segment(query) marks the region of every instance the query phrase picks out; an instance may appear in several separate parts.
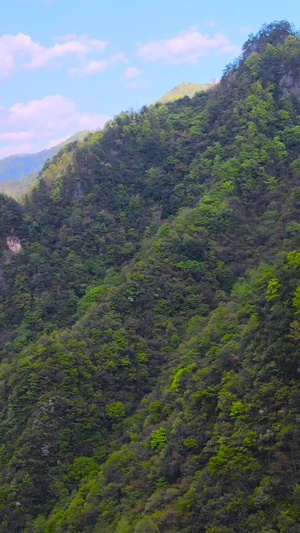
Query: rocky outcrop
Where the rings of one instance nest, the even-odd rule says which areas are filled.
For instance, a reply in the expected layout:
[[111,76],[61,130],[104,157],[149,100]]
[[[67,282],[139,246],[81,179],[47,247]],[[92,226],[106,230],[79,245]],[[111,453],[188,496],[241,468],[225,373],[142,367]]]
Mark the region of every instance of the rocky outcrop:
[[300,96],[300,76],[295,76],[290,72],[289,72],[282,77],[279,83],[279,85],[285,95],[292,94],[290,93],[297,95],[295,96]]
[[249,44],[245,50],[243,52],[243,60],[245,60],[254,52],[259,52],[259,43],[255,41],[253,43]]
[[17,253],[21,251],[22,247],[19,238],[14,235],[10,235],[6,237],[6,242],[9,249],[12,253]]

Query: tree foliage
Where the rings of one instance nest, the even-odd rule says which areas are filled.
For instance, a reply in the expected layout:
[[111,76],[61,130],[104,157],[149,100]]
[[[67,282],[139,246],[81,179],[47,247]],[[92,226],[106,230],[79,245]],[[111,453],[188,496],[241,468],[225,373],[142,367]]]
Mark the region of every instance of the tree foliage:
[[[285,21],[267,26],[245,45],[243,58],[227,68],[220,84],[196,96],[119,115],[101,131],[66,149],[45,166],[38,184],[22,204],[0,195],[0,319],[1,323],[0,408],[0,531],[33,533],[159,531],[163,533],[288,532],[299,531],[300,460],[299,435],[300,243],[299,100],[293,92],[283,94],[281,78],[300,69],[299,36]],[[8,250],[6,237],[15,235],[23,245],[19,254]]]

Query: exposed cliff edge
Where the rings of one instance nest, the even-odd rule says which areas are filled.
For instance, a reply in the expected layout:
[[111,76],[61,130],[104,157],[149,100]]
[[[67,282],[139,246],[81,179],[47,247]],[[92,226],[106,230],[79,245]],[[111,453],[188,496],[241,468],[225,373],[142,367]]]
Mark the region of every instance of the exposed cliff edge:
[[300,79],[299,75],[298,77],[293,76],[291,72],[290,72],[286,74],[281,78],[279,85],[285,95],[292,94],[290,93],[297,95],[295,96],[300,96]]
[[8,237],[7,235],[6,242],[8,247],[11,252],[16,253],[20,252],[22,248],[20,241],[15,235],[9,235]]

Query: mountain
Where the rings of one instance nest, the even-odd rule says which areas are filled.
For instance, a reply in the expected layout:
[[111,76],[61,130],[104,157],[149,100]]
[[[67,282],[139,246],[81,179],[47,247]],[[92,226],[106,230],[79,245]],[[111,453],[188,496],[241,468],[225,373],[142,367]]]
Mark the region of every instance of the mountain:
[[[0,161],[0,193],[6,194],[16,199],[28,192],[28,188],[36,181],[38,174],[47,160],[50,159],[59,152],[61,148],[68,144],[77,140],[83,140],[88,132],[84,131],[74,135],[58,145],[50,149],[34,154],[12,155]],[[198,92],[207,90],[214,85],[210,83],[206,84],[191,83],[185,82],[180,84],[158,100],[157,103],[163,103],[172,102],[185,96],[193,97]]]
[[185,96],[193,97],[197,92],[201,92],[210,89],[213,85],[213,83],[202,84],[196,83],[187,82],[183,82],[174,88],[163,96],[157,100],[157,103],[162,103],[173,102],[176,100]]
[[39,182],[22,204],[0,194],[0,481],[0,531],[31,533],[147,533],[183,533],[298,532],[300,527],[299,345],[300,339],[300,123],[300,36],[284,21],[267,25],[245,43],[242,56],[226,68],[219,84],[190,98],[145,107],[139,112],[123,113],[83,141],[69,145],[44,166]]
[[66,145],[75,141],[84,139],[88,132],[87,131],[83,131],[76,134],[59,144],[49,149],[46,149],[34,154],[27,154],[13,155],[0,160],[0,193],[4,193],[13,196],[17,196],[24,193],[27,189],[35,180],[38,173],[42,168],[46,161],[58,153],[60,149]]

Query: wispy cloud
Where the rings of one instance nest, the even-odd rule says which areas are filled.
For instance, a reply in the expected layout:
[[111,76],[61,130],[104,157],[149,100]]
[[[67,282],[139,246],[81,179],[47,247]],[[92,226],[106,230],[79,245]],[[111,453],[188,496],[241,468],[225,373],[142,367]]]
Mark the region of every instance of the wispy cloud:
[[207,27],[212,28],[216,26],[217,24],[217,22],[213,20],[206,23],[206,25]]
[[150,41],[145,44],[137,43],[137,51],[138,55],[147,61],[154,61],[163,60],[171,64],[192,63],[196,63],[198,58],[207,55],[212,52],[220,54],[228,52],[239,53],[240,51],[238,47],[234,46],[223,32],[218,32],[211,36],[207,34],[203,34],[198,31],[196,25],[180,33],[176,36],[169,39],[164,39],[156,41]]
[[127,60],[125,53],[118,53],[104,60],[100,60],[98,61],[94,60],[89,62],[78,68],[70,68],[68,72],[71,75],[78,75],[83,76],[95,73],[96,72],[101,72],[105,70],[110,66],[118,62],[126,62]]
[[91,61],[82,67],[78,68],[70,68],[68,71],[70,75],[76,75],[74,74],[83,75],[92,74],[92,73],[104,71],[108,66],[108,61],[106,60],[101,60],[97,61]]
[[77,38],[76,33],[70,33],[62,35],[53,38],[53,42],[56,43],[60,43],[68,41],[74,40]]
[[[2,131],[0,135],[0,140],[2,144],[7,141],[9,145],[0,147],[0,157],[15,153],[33,152],[37,150],[36,146],[44,147],[56,144],[57,138],[66,138],[78,131],[85,129],[93,130],[103,127],[106,121],[110,119],[109,115],[80,113],[73,101],[59,94],[54,95],[49,95],[39,100],[32,100],[25,103],[16,103],[9,108],[2,107],[0,111],[0,119]],[[24,144],[25,140],[30,140],[30,143]]]
[[30,36],[22,33],[15,34],[17,35],[7,34],[0,37],[0,77],[4,78],[10,75],[16,66],[22,68],[33,69],[53,65],[53,61],[64,58],[68,56],[75,56],[81,60],[93,52],[103,52],[108,45],[108,42],[95,39],[91,39],[86,36],[82,36],[77,38],[72,35],[72,40],[60,39],[64,42],[56,42],[53,46],[46,48],[39,43],[32,40]]
[[32,138],[34,136],[34,132],[32,131],[18,131],[16,132],[12,132],[0,133],[0,140],[3,141],[13,141],[17,142]]
[[140,70],[136,67],[128,67],[123,76],[124,79],[132,79],[136,78],[142,74],[142,71]]
[[22,144],[18,145],[18,149],[16,152],[16,145],[12,144],[14,145],[7,145],[1,148],[0,149],[0,159],[2,159],[9,156],[17,154],[21,154],[30,153],[32,152],[32,145],[30,144]]
[[87,113],[83,114],[77,113],[74,117],[79,127],[78,129],[81,130],[95,130],[103,127],[104,125],[111,117],[107,115],[95,114],[91,114]]
[[49,149],[55,146],[56,146],[61,143],[68,139],[71,136],[67,135],[63,135],[63,136],[56,138],[52,139],[48,144],[46,148]]
[[127,82],[124,88],[132,90],[133,89],[141,91],[149,87],[148,83],[144,81],[140,80],[132,80]]

